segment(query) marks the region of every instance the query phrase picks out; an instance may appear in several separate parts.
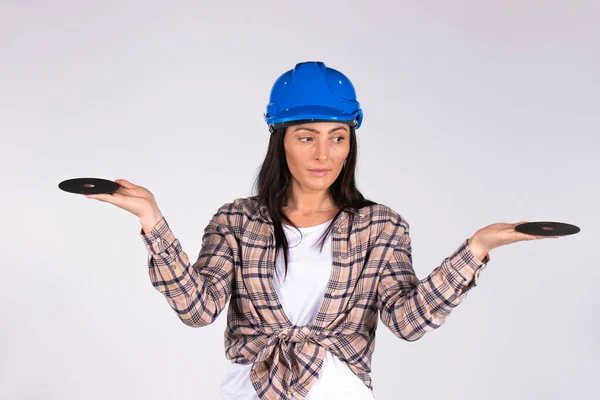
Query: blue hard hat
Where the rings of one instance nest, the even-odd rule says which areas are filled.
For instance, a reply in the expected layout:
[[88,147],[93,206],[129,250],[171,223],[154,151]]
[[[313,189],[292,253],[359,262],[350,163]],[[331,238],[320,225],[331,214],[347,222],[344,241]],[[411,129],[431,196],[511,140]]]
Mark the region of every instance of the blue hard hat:
[[271,90],[269,102],[264,117],[272,133],[276,128],[301,122],[334,121],[348,123],[358,129],[362,123],[363,113],[357,100],[354,86],[346,76],[337,70],[328,67],[322,62],[302,62],[280,76],[275,82]]

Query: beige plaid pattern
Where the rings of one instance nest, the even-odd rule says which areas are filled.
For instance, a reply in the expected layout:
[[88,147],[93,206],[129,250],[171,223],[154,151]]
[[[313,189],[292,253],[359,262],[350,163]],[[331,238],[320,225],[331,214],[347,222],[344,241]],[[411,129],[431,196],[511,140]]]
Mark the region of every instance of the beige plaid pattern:
[[332,272],[322,304],[316,317],[308,326],[293,326],[285,314],[273,286],[276,253],[272,221],[266,208],[258,205],[255,198],[239,198],[220,207],[205,228],[198,257],[193,264],[163,217],[149,233],[139,231],[149,253],[147,265],[151,282],[185,324],[195,327],[205,326],[213,322],[229,302],[224,340],[226,357],[234,363],[252,364],[250,377],[259,399],[272,400],[288,399],[292,396],[303,400],[317,378],[327,350],[340,359],[371,389],[370,367],[378,318],[398,337],[407,341],[417,341],[427,332],[440,327],[454,308],[462,302],[471,288],[477,285],[479,274],[489,261],[489,254],[482,263],[473,254],[466,239],[424,279],[417,279],[412,264],[409,224],[397,212],[382,204],[341,211],[332,231]]

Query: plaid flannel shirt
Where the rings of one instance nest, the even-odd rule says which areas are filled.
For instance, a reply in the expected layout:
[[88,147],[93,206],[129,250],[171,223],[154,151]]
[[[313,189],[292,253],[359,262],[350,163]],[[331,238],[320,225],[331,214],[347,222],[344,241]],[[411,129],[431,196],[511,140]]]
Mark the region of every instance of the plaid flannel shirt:
[[[418,280],[412,265],[409,223],[389,207],[380,204],[342,211],[332,230],[332,272],[319,312],[315,319],[307,326],[293,326],[284,312],[273,286],[276,253],[273,225],[265,206],[259,206],[254,198],[239,198],[220,207],[205,228],[198,259],[192,264],[163,217],[148,234],[141,230],[140,234],[148,251],[148,271],[152,284],[165,298],[182,322],[193,327],[205,326],[215,321],[228,302],[227,326],[224,336],[226,358],[233,362],[252,365],[250,377],[258,397],[266,400],[304,399],[317,378],[327,350],[340,359],[372,390],[372,382],[369,374],[379,313],[382,322],[396,336],[407,341],[416,341],[426,333],[440,327],[453,309],[462,302],[469,290],[477,284],[479,274],[489,261],[489,253],[482,262],[475,257],[466,240],[424,279]],[[349,214],[354,214],[354,221],[350,226]]]

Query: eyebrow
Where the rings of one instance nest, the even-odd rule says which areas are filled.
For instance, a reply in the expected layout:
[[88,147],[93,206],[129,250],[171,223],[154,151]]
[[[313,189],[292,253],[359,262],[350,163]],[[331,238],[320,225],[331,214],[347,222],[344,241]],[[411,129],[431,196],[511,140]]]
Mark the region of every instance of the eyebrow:
[[[317,130],[312,128],[304,127],[300,126],[302,127],[297,127],[294,131],[294,132],[302,130],[307,130],[315,133],[317,134],[321,133]],[[328,133],[330,134],[338,130],[343,130],[347,132],[349,132],[348,131],[345,126],[338,126],[338,127],[331,129]]]

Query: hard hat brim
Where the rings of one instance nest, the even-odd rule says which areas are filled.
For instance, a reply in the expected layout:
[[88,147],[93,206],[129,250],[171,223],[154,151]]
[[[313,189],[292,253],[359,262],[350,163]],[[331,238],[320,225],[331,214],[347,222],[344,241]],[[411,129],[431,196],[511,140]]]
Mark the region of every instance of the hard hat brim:
[[286,110],[280,113],[275,117],[271,118],[265,115],[265,119],[268,124],[273,125],[275,128],[284,125],[288,126],[294,123],[298,123],[306,121],[321,121],[338,122],[350,124],[363,112],[359,109],[352,114],[340,112],[339,110],[333,108],[321,106],[302,106]]

